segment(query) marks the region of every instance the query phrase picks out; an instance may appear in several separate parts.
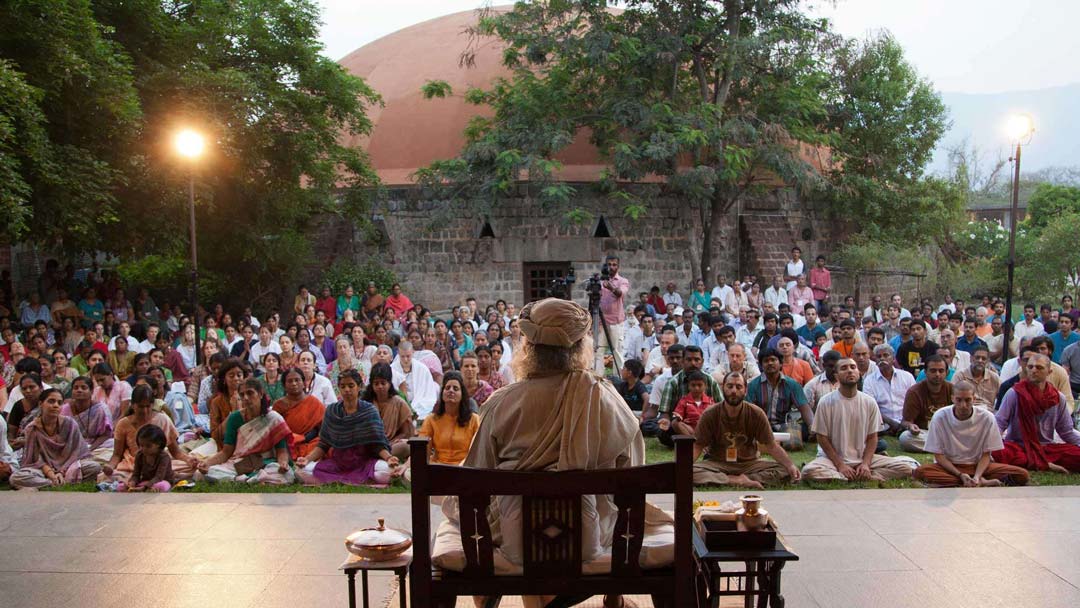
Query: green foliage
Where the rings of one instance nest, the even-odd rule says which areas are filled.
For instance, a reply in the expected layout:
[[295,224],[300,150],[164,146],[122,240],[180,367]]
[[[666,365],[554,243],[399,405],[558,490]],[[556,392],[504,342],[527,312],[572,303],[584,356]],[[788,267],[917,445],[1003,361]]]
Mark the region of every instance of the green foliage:
[[929,261],[920,248],[909,243],[893,242],[872,238],[862,233],[849,239],[831,254],[832,260],[854,274],[866,271],[879,271],[900,270],[917,273],[926,272],[929,268]]
[[1037,230],[1042,229],[1058,221],[1059,217],[1065,213],[1080,213],[1080,187],[1074,187],[1044,183],[1038,185],[1028,201],[1025,225]]
[[363,264],[342,260],[336,262],[324,272],[319,282],[319,287],[329,287],[335,296],[343,294],[347,285],[352,285],[358,294],[366,290],[368,282],[374,282],[379,292],[385,295],[389,294],[393,283],[400,283],[395,274],[390,270],[383,267],[373,260],[370,259]]
[[[574,207],[570,192],[552,187],[559,173],[539,170],[542,161],[553,159],[585,132],[608,168],[596,187],[629,217],[641,217],[645,203],[638,195],[611,196],[626,184],[654,176],[663,177],[667,189],[703,207],[704,239],[711,238],[712,224],[743,197],[783,183],[805,193],[824,192],[847,207],[850,217],[882,222],[886,229],[914,223],[909,235],[925,239],[927,225],[954,213],[957,203],[938,183],[922,184],[921,171],[944,128],[944,108],[936,95],[903,59],[899,44],[885,38],[858,45],[841,40],[824,22],[806,16],[797,0],[700,2],[687,0],[663,3],[633,0],[622,4],[620,12],[608,11],[608,2],[562,0],[516,4],[511,12],[485,12],[471,33],[478,38],[493,36],[506,48],[502,60],[512,75],[498,79],[484,92],[469,93],[469,101],[489,104],[493,116],[466,129],[467,144],[456,162],[439,162],[417,173],[422,184],[455,199],[490,206],[504,197],[524,172],[537,186],[545,206]],[[803,152],[821,147],[834,150],[835,167],[852,164],[851,181],[808,161]],[[700,267],[710,267],[712,247],[702,245]],[[423,93],[430,97],[445,90],[428,83]],[[838,182],[833,189],[824,188],[826,178]]]
[[1074,292],[1080,283],[1080,248],[1076,248],[1076,235],[1080,233],[1080,212],[1064,211],[1055,215],[1049,223],[1039,231],[1027,231],[1017,236],[1017,280],[1026,299],[1047,299],[1057,301],[1062,294]]
[[1009,231],[996,221],[981,220],[979,221],[968,221],[955,231],[952,237],[953,241],[964,255],[970,258],[978,258],[1003,260],[1007,258]]
[[[169,255],[152,254],[139,258],[131,258],[120,263],[116,269],[123,284],[144,287],[153,291],[160,305],[163,301],[177,302],[188,299],[190,287],[190,267],[188,258],[181,255]],[[200,271],[199,282],[199,296],[202,303],[218,300],[224,293],[227,286],[227,278],[211,271]]]
[[452,88],[450,84],[444,81],[438,80],[428,80],[422,86],[421,91],[425,99],[444,98],[452,94]]
[[940,260],[932,277],[933,292],[938,295],[950,294],[954,297],[968,301],[977,299],[984,295],[1000,295],[1006,292],[1006,283],[1005,262],[998,258],[976,257],[959,262]]
[[[3,228],[10,239],[31,239],[38,244],[70,252],[104,251],[131,262],[153,253],[168,258],[187,247],[187,184],[190,168],[172,153],[171,138],[180,126],[196,127],[209,139],[208,151],[195,168],[200,266],[202,275],[224,277],[230,296],[245,303],[277,303],[282,286],[293,280],[311,256],[307,228],[312,217],[336,214],[363,220],[378,178],[362,151],[342,146],[343,135],[364,135],[372,129],[364,111],[381,100],[366,84],[320,54],[318,11],[314,0],[94,0],[24,0],[0,4],[0,55],[10,61],[0,67],[0,84],[21,76],[26,90],[0,88],[0,171],[17,171],[17,178],[0,180],[0,212],[16,200],[21,208]],[[40,113],[44,136],[35,135],[34,116],[11,112],[21,98]],[[15,145],[14,164],[5,150]]]

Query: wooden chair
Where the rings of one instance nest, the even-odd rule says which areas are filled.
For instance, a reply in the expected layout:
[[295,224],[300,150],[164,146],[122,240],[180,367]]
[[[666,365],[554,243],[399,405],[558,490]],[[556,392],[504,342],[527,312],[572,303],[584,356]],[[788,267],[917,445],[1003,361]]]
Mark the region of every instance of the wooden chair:
[[[675,437],[676,461],[633,468],[583,471],[527,472],[474,469],[428,463],[428,438],[410,439],[412,475],[412,523],[414,555],[409,577],[413,606],[422,608],[454,606],[457,596],[489,596],[488,606],[495,607],[502,596],[535,595],[557,595],[547,608],[572,606],[596,594],[652,595],[655,607],[684,608],[696,605],[691,539],[693,487],[692,482],[692,437]],[[611,573],[590,576],[582,573],[581,496],[612,494],[619,511],[612,544]],[[496,575],[487,512],[493,496],[522,496],[523,572],[519,575]],[[644,534],[644,507],[646,494],[675,494],[675,531],[674,562],[670,567],[644,570],[638,565]],[[460,533],[466,561],[463,572],[444,571],[431,565],[431,496],[458,496],[460,512],[476,516],[462,516]]]

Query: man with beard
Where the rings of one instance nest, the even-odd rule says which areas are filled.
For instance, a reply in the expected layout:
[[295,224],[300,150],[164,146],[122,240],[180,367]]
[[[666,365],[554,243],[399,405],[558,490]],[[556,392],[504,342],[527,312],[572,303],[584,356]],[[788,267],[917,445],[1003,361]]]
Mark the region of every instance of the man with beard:
[[712,375],[715,380],[722,385],[723,377],[730,372],[737,372],[742,375],[747,385],[761,374],[755,361],[747,358],[747,347],[740,343],[733,343],[728,347],[726,361],[722,364],[713,369]]
[[915,379],[910,373],[894,367],[894,350],[890,345],[884,344],[874,348],[874,357],[877,364],[863,378],[863,390],[875,399],[884,423],[888,428],[883,432],[896,437],[902,430],[901,421],[903,417],[903,408],[907,392],[915,383]]
[[[798,482],[802,475],[780,445],[775,442],[768,418],[760,408],[745,401],[746,385],[742,375],[737,372],[730,372],[723,377],[723,403],[706,410],[698,421],[694,451],[694,461],[704,452],[705,458],[694,465],[694,484],[699,485],[733,485],[761,489],[766,485],[777,484],[790,480]],[[761,449],[770,454],[775,460],[767,460],[760,457]]]
[[927,331],[925,323],[919,320],[915,320],[910,323],[911,340],[900,345],[897,349],[897,360],[901,369],[915,376],[925,368],[926,360],[937,353],[938,345],[927,339]]
[[[660,400],[658,425],[660,430],[657,437],[662,444],[669,447],[674,447],[672,426],[671,425],[672,412],[682,397],[689,393],[689,376],[695,372],[700,372],[704,362],[702,350],[697,346],[692,345],[683,347],[682,370],[675,374],[665,386]],[[710,376],[705,375],[706,393],[715,402],[719,402],[722,398],[722,392],[719,384]]]
[[920,466],[913,474],[914,478],[934,487],[978,487],[1006,485],[1026,485],[1030,476],[1027,471],[1019,467],[991,462],[991,452],[1003,449],[1003,443],[995,423],[993,414],[985,408],[975,407],[975,386],[963,380],[954,384],[954,403],[935,412],[930,422],[925,445],[926,451],[934,454],[935,462]]
[[[1027,378],[1018,382],[1004,396],[996,416],[998,428],[1004,435],[1004,449],[993,453],[994,460],[999,463],[1010,464],[1032,470],[1049,470],[1057,472],[1080,472],[1080,433],[1074,429],[1066,404],[1065,396],[1048,381],[1051,363],[1049,356],[1035,352],[1027,358]],[[1055,431],[1065,443],[1054,443]]]
[[879,410],[873,398],[858,390],[859,373],[855,360],[843,357],[837,364],[837,377],[840,387],[820,400],[812,429],[816,433],[819,446],[817,458],[803,467],[804,478],[816,480],[841,480],[854,481],[898,479],[910,476],[917,463],[909,457],[891,457],[875,454],[878,432],[882,425]]
[[780,354],[773,350],[765,350],[760,357],[761,364],[764,373],[750,382],[747,394],[747,400],[762,408],[766,413],[774,431],[786,431],[788,418],[791,412],[798,411],[802,419],[803,440],[808,440],[810,427],[813,421],[813,414],[808,404],[802,387],[798,382],[782,373],[782,363]]
[[969,368],[956,373],[953,380],[954,384],[964,381],[969,383],[973,386],[974,394],[974,405],[992,410],[1001,381],[997,373],[989,366],[990,356],[989,349],[984,345],[978,345],[970,352],[971,364]]
[[929,358],[926,363],[926,378],[918,382],[907,391],[904,403],[902,425],[905,429],[899,438],[901,449],[910,452],[923,452],[926,437],[923,432],[928,426],[930,419],[937,410],[952,403],[952,386],[946,379],[948,367],[944,359],[937,354]]

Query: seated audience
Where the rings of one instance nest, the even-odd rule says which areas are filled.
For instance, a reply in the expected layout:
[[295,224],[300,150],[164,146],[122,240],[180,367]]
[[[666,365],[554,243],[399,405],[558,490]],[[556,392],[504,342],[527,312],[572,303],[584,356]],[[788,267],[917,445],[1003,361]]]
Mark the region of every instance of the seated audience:
[[408,460],[409,451],[408,440],[415,435],[415,426],[414,419],[416,415],[408,403],[399,395],[392,382],[393,375],[390,366],[384,363],[377,363],[371,370],[371,380],[364,392],[362,400],[374,404],[379,413],[391,452],[400,461]]
[[113,454],[108,463],[102,466],[102,471],[116,481],[126,481],[133,470],[138,449],[137,434],[142,427],[149,424],[160,427],[165,434],[167,447],[172,459],[172,465],[176,479],[188,479],[192,477],[198,464],[197,458],[184,452],[177,443],[178,433],[171,420],[164,414],[153,410],[154,401],[152,388],[146,384],[133,390],[131,412],[116,423],[114,430],[114,443]]
[[[691,345],[683,347],[681,363],[682,370],[674,374],[664,386],[660,401],[658,423],[659,430],[657,437],[662,444],[668,447],[674,447],[673,437],[676,433],[672,424],[672,417],[675,407],[690,392],[689,381],[691,375],[701,371],[704,364],[704,355],[701,347]],[[714,404],[723,398],[720,385],[710,376],[704,374],[705,392]]]
[[897,479],[910,476],[917,463],[909,457],[892,457],[876,454],[878,433],[882,426],[881,417],[876,402],[868,395],[858,390],[859,374],[855,361],[849,358],[842,358],[837,365],[839,388],[821,399],[812,426],[819,445],[816,459],[805,465],[802,472],[805,479],[853,481]]
[[954,385],[960,382],[966,382],[972,385],[974,392],[974,401],[976,406],[993,409],[996,396],[1001,384],[1000,377],[990,364],[990,356],[989,349],[984,345],[979,344],[973,347],[970,353],[971,363],[969,368],[961,370],[954,375],[953,381]]
[[[694,485],[733,485],[760,489],[767,485],[800,480],[801,473],[781,446],[775,442],[769,421],[762,408],[746,401],[746,381],[739,372],[729,372],[723,379],[722,389],[724,398],[723,405],[710,408],[702,415],[695,432],[694,465]],[[776,460],[767,460],[760,457],[762,448]],[[704,451],[705,457],[701,462],[696,462]]]
[[415,350],[413,344],[407,341],[402,341],[398,349],[398,355],[391,367],[394,376],[404,379],[409,404],[419,417],[423,418],[430,414],[437,400],[439,389],[439,385],[435,383],[430,370],[427,366],[414,360]]
[[874,347],[874,356],[876,364],[863,379],[863,391],[872,396],[877,403],[885,428],[882,432],[896,437],[905,429],[902,425],[904,404],[908,390],[915,384],[915,378],[908,372],[894,366],[895,356],[893,347],[887,343]]
[[71,384],[71,398],[62,406],[61,415],[71,417],[79,427],[81,435],[86,442],[94,460],[102,464],[108,462],[114,451],[114,434],[109,412],[104,403],[95,403],[92,399],[93,388],[92,381],[84,376],[78,376]]
[[157,492],[168,492],[174,482],[175,476],[172,465],[172,460],[166,450],[167,440],[165,433],[160,427],[148,423],[139,430],[135,438],[139,449],[135,457],[134,467],[130,477],[127,481],[118,483],[117,491],[138,492],[146,491]]
[[931,419],[925,443],[925,451],[934,454],[934,463],[923,464],[913,472],[914,478],[933,487],[972,487],[1005,485],[1026,485],[1030,476],[1025,469],[1015,466],[992,462],[991,453],[1003,449],[1003,443],[992,412],[985,408],[975,406],[975,387],[962,379],[953,386],[953,404],[937,410]]
[[[479,361],[474,351],[470,350],[461,355],[460,372],[468,395],[481,409],[489,396],[494,392],[491,386],[479,378]],[[445,381],[443,386],[445,389]]]
[[309,485],[317,485],[329,483],[341,483],[349,485],[378,484],[388,483],[398,462],[398,458],[391,454],[382,421],[375,405],[360,398],[361,384],[360,373],[355,369],[341,371],[339,378],[339,390],[343,399],[327,407],[320,432],[319,443],[308,455],[297,459],[298,475],[302,482]]
[[798,382],[782,373],[781,357],[775,350],[765,349],[760,356],[761,366],[764,372],[748,384],[747,400],[761,408],[768,415],[773,431],[788,432],[789,418],[793,419],[796,411],[801,418],[800,425],[804,440],[808,439],[813,416],[802,387]]
[[468,405],[470,398],[463,373],[448,372],[444,377],[439,399],[435,406],[433,413],[425,418],[417,435],[431,438],[430,446],[431,452],[429,457],[432,463],[459,465],[469,453],[469,448],[477,431],[480,419],[479,415],[471,411]]
[[98,363],[91,369],[92,377],[96,386],[91,399],[95,402],[105,403],[109,410],[112,421],[117,421],[123,417],[130,403],[132,391],[132,386],[126,382],[118,379],[108,363]]

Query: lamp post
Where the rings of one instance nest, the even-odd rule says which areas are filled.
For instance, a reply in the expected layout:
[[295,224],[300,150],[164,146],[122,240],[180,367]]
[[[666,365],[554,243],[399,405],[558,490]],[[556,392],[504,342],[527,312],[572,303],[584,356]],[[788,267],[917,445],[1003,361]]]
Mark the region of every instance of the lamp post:
[[1014,166],[1010,218],[1009,251],[1007,278],[1006,306],[1003,337],[1002,364],[1008,359],[1013,332],[1012,313],[1014,285],[1015,257],[1015,243],[1018,218],[1018,203],[1020,172],[1021,150],[1022,145],[1030,141],[1030,137],[1034,130],[1033,122],[1029,116],[1020,114],[1010,117],[1005,127],[1011,142],[1015,142],[1015,151],[1012,159]]
[[190,285],[194,325],[195,357],[196,365],[201,364],[200,325],[199,315],[197,247],[195,208],[195,167],[204,150],[205,144],[203,136],[197,132],[190,129],[183,129],[176,134],[175,141],[176,152],[189,161],[189,229],[191,264]]

